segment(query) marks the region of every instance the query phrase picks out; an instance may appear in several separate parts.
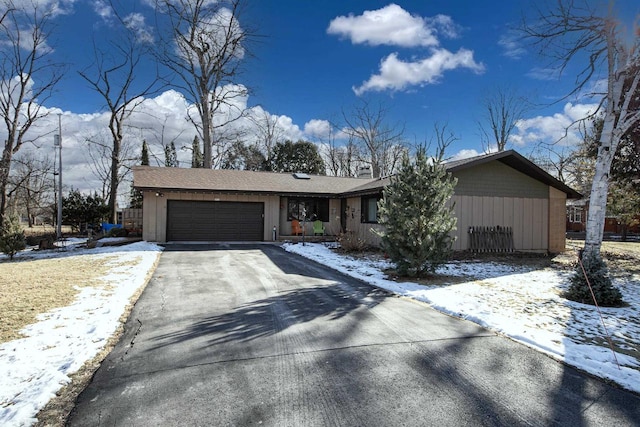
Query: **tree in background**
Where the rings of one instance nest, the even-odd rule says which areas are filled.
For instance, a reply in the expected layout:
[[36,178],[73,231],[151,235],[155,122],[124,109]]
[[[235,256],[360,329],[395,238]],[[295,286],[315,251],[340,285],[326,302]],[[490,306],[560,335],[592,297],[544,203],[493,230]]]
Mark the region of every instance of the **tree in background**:
[[324,175],[326,171],[324,163],[316,145],[307,141],[303,141],[293,142],[289,140],[276,144],[273,150],[273,157],[270,170],[277,172],[299,172]]
[[37,158],[33,152],[27,152],[22,155],[17,156],[13,159],[15,166],[12,172],[9,180],[11,188],[7,193],[13,202],[20,206],[20,211],[26,214],[28,222],[28,227],[33,227],[37,217],[42,215],[49,216],[49,207],[53,198],[53,182],[51,178],[53,169],[52,161],[48,158]]
[[[640,128],[634,128],[622,139],[613,160],[609,177],[610,182],[607,203],[607,216],[615,216],[621,227],[622,240],[626,241],[628,228],[636,224],[640,213]],[[599,133],[603,132],[603,120],[596,120],[594,126],[594,133],[598,136],[590,139],[587,153],[594,162],[597,156],[598,150]]]
[[[130,196],[130,202],[129,207],[133,209],[141,209],[143,206],[143,196],[142,192],[134,187],[132,182]],[[149,154],[147,145],[146,140],[143,140],[141,151],[140,162],[141,166],[149,166]]]
[[525,98],[512,89],[499,87],[483,98],[482,105],[484,110],[485,116],[483,121],[477,122],[481,133],[481,138],[484,150],[488,152],[495,148],[498,151],[504,151],[509,141],[510,136],[515,128],[517,123],[523,116],[528,109],[528,104]]
[[8,215],[5,219],[0,227],[0,251],[9,256],[12,261],[16,253],[26,248],[26,241],[24,231],[20,224],[19,217],[16,215]]
[[[531,38],[542,53],[556,59],[560,70],[565,70],[573,60],[587,59],[578,75],[573,93],[583,90],[596,78],[600,77],[601,66],[605,66],[607,89],[601,104],[603,125],[599,140],[593,182],[589,198],[589,211],[583,255],[583,262],[594,263],[594,269],[589,265],[585,265],[587,271],[592,271],[602,263],[600,252],[604,230],[609,184],[609,177],[615,155],[626,134],[640,124],[640,39],[640,31],[625,31],[625,26],[616,15],[614,7],[588,1],[560,0],[550,10],[540,11],[531,24],[524,23],[523,31]],[[588,290],[588,281],[582,278],[581,286]],[[575,276],[582,277],[582,271],[578,269]]]
[[109,145],[101,143],[99,150],[100,155],[108,160],[109,166],[107,171],[108,185],[108,204],[110,211],[110,222],[117,223],[117,198],[118,188],[128,174],[133,158],[122,155],[126,129],[128,121],[144,99],[157,91],[159,79],[157,75],[153,75],[146,71],[141,73],[139,69],[144,58],[150,56],[153,41],[149,34],[139,32],[137,27],[128,16],[122,16],[110,1],[110,14],[119,26],[118,31],[110,31],[114,36],[108,43],[108,49],[101,50],[94,42],[94,56],[93,63],[79,74],[104,101],[109,115],[108,127],[110,135]]
[[230,169],[256,171],[270,170],[266,159],[264,155],[256,144],[246,145],[242,140],[236,140],[231,145],[225,154],[221,159],[220,166],[221,169]]
[[362,99],[349,114],[343,111],[342,116],[346,125],[343,129],[351,141],[361,149],[357,151],[361,156],[358,160],[371,167],[374,178],[391,175],[402,158],[406,150],[403,135],[405,127],[398,124],[388,125],[387,120],[388,110],[381,104],[374,105],[368,101]]
[[50,60],[50,54],[54,51],[50,45],[53,12],[53,5],[42,2],[4,0],[0,20],[0,118],[5,127],[5,138],[0,160],[0,226],[4,220],[7,207],[7,191],[13,155],[19,151],[25,142],[29,142],[25,137],[30,128],[50,113],[41,107],[50,96],[63,74],[63,67]]
[[254,123],[255,127],[256,146],[262,153],[269,164],[273,156],[273,151],[276,144],[283,141],[284,131],[278,123],[279,117],[260,109],[256,115],[250,115],[249,118]]
[[243,0],[155,0],[160,24],[168,21],[169,31],[161,31],[161,35],[168,34],[170,38],[162,40],[157,44],[162,50],[158,55],[161,61],[173,74],[172,85],[185,94],[187,101],[193,103],[197,111],[197,117],[189,116],[189,120],[194,124],[203,143],[204,168],[211,168],[214,163],[214,146],[219,145],[221,133],[226,125],[237,120],[245,115],[242,100],[248,93],[246,86],[236,84],[237,79],[242,70],[241,65],[249,54],[248,45],[255,36],[247,27],[240,25],[239,18],[243,4]]
[[620,181],[615,181],[611,183],[609,190],[607,210],[609,215],[616,217],[621,229],[621,241],[627,241],[627,234],[629,228],[638,224],[640,213],[640,190],[638,189],[640,183],[636,183]]
[[196,135],[193,140],[191,149],[192,151],[192,155],[191,168],[204,168],[204,160],[202,152],[200,148],[200,142],[198,136]]
[[323,152],[328,174],[334,176],[352,177],[357,176],[357,167],[361,163],[357,160],[361,158],[358,147],[354,142],[353,137],[349,137],[346,144],[336,144],[334,133],[331,133],[327,140],[320,140],[320,146],[323,147]]
[[452,249],[453,239],[449,233],[455,229],[456,223],[453,207],[448,204],[458,180],[448,173],[443,163],[444,147],[439,151],[438,157],[428,158],[425,147],[419,147],[413,163],[406,154],[397,173],[390,178],[390,184],[383,189],[383,198],[378,202],[379,223],[384,227],[380,233],[382,240],[381,246],[385,252],[396,265],[399,274],[421,277],[426,274],[435,272],[436,268],[447,260]]
[[165,161],[165,167],[178,167],[179,163],[177,158],[177,154],[174,142],[172,140],[172,142],[164,147]]
[[98,224],[108,218],[110,209],[103,198],[96,193],[92,195],[83,195],[77,190],[71,189],[67,197],[63,197],[63,209],[62,213],[63,219],[63,223],[70,225],[74,230],[79,231],[82,229],[82,225],[93,224]]
[[143,142],[141,150],[141,160],[140,158],[141,163],[139,163],[143,166],[148,166],[150,165],[149,152],[148,145],[145,139]]

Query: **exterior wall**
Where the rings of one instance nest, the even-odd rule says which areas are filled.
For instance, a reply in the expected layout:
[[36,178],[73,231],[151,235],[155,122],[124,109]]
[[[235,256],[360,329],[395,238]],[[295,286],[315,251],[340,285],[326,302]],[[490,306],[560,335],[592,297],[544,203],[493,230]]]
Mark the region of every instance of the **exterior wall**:
[[[514,248],[518,251],[530,251],[543,252],[548,250],[549,222],[549,199],[538,199],[522,198],[462,196],[454,195],[450,201],[455,204],[455,214],[458,219],[457,229],[454,233],[456,240],[454,244],[454,250],[467,250],[469,246],[468,230],[470,226],[503,226],[512,227],[513,232]],[[564,214],[560,219],[564,219]]]
[[[325,229],[325,233],[328,235],[337,235],[340,231],[340,199],[329,199],[329,222],[323,222]],[[291,222],[287,220],[287,215],[288,197],[279,197],[279,210],[278,235],[292,235],[291,226]],[[313,235],[313,226],[312,222],[307,222],[300,225],[305,227],[305,235]]]
[[372,231],[382,229],[381,225],[370,223],[361,223],[361,197],[347,198],[347,220],[346,229],[357,234],[362,239],[372,246],[380,246],[381,238]]
[[552,253],[559,253],[565,251],[566,233],[566,194],[552,187],[549,187],[549,244],[548,251]]
[[498,161],[493,161],[488,163],[476,166],[472,168],[458,171],[453,174],[458,180],[455,190],[455,195],[504,197],[515,198],[519,197],[545,199],[549,197],[549,191],[547,185]]
[[280,200],[279,196],[245,195],[206,193],[180,192],[159,192],[160,196],[156,196],[157,193],[153,191],[145,191],[143,195],[143,222],[145,226],[143,229],[143,239],[146,241],[166,243],[167,221],[167,200],[176,200],[217,201],[252,202],[260,202],[264,203],[264,234],[263,239],[266,241],[272,241],[272,230],[273,226],[279,224]]

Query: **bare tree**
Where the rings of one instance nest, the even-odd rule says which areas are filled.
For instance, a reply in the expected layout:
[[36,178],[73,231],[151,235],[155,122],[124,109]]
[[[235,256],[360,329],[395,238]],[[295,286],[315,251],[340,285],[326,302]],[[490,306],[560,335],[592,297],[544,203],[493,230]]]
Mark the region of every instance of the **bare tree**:
[[480,133],[484,151],[490,151],[493,145],[499,151],[504,151],[509,141],[510,136],[515,128],[517,123],[528,109],[528,104],[525,98],[513,90],[508,88],[498,87],[491,93],[485,96],[482,102],[482,106],[484,110],[484,116],[483,120],[478,122]]
[[586,63],[577,77],[574,93],[583,90],[593,77],[597,77],[603,65],[606,73],[607,89],[601,104],[603,127],[600,138],[593,182],[590,194],[590,204],[587,226],[584,253],[600,259],[600,249],[603,236],[610,171],[613,159],[621,141],[629,131],[640,124],[640,30],[636,27],[629,33],[617,15],[611,2],[604,12],[595,9],[603,5],[586,1],[576,2],[569,0],[561,0],[554,9],[540,12],[534,24],[524,24],[524,31],[544,53],[552,55],[558,62],[560,70],[564,70],[572,60],[586,58]]
[[[99,179],[102,184],[101,190],[99,194],[104,200],[111,200],[114,192],[127,178],[130,174],[132,166],[138,158],[132,145],[123,138],[118,145],[117,153],[114,149],[113,135],[111,131],[106,131],[96,133],[85,138],[86,148],[84,152],[89,161],[89,166],[94,176]],[[115,180],[112,179],[114,160],[114,155],[117,164]],[[112,184],[116,182],[116,187]]]
[[447,161],[446,151],[453,143],[459,139],[452,131],[448,129],[448,124],[446,123],[442,124],[437,122],[433,126],[433,133],[431,139],[425,148],[427,152],[434,141],[435,143],[435,152],[432,157],[439,162]]
[[141,61],[151,54],[150,41],[145,35],[142,39],[136,27],[132,26],[126,16],[121,16],[114,4],[110,2],[111,10],[119,27],[119,31],[113,31],[114,36],[107,44],[107,48],[103,49],[94,41],[94,63],[78,74],[89,83],[90,87],[104,99],[109,116],[108,126],[111,136],[111,142],[108,147],[99,144],[97,152],[109,159],[109,170],[105,177],[109,179],[108,184],[108,196],[109,218],[112,223],[117,222],[117,204],[118,188],[123,178],[121,170],[123,166],[123,147],[127,122],[146,97],[158,91],[158,76],[140,72]]
[[25,143],[33,141],[26,136],[33,125],[48,114],[41,107],[42,103],[50,97],[51,93],[63,74],[61,66],[49,60],[52,50],[48,43],[53,12],[37,2],[15,2],[11,0],[1,0],[0,5],[0,117],[5,127],[6,137],[0,161],[0,226],[7,207],[7,191],[13,155],[17,153]]
[[391,126],[387,122],[388,111],[382,104],[372,105],[369,101],[363,100],[348,114],[343,111],[342,115],[346,125],[343,130],[353,142],[361,148],[360,154],[364,155],[359,160],[371,166],[374,178],[390,175],[399,163],[405,144],[403,137],[404,126],[397,124]]
[[53,202],[53,181],[52,177],[53,167],[51,160],[47,158],[37,158],[32,151],[27,151],[22,155],[13,158],[15,165],[9,180],[11,189],[7,194],[15,203],[17,208],[21,211],[25,213],[28,219],[28,226],[32,227],[37,217],[43,214],[48,214],[50,210],[50,206]]
[[284,138],[284,131],[278,123],[279,117],[270,114],[264,110],[260,110],[262,111],[256,115],[251,115],[249,116],[255,127],[255,134],[257,138],[256,144],[263,152],[267,161],[269,165],[273,157],[273,149],[277,143],[282,142]]
[[[244,0],[156,0],[157,11],[169,21],[169,31],[160,31],[170,37],[159,44],[163,49],[159,54],[160,61],[172,72],[174,77],[172,84],[187,95],[188,101],[195,103],[197,115],[189,114],[188,119],[194,124],[203,143],[204,167],[211,168],[224,153],[224,149],[214,150],[215,146],[222,145],[222,129],[245,115],[244,100],[248,92],[245,86],[237,84],[235,80],[242,71],[241,65],[249,54],[248,45],[255,36],[253,32],[240,25],[239,18]],[[226,142],[230,143],[238,139],[234,136],[227,136]]]

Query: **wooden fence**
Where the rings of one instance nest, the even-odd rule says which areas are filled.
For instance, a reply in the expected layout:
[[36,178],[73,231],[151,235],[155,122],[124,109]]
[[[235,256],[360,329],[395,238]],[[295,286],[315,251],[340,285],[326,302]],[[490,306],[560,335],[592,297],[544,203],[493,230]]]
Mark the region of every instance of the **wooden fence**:
[[469,238],[469,249],[474,252],[513,252],[514,250],[512,227],[498,226],[472,226],[468,228]]

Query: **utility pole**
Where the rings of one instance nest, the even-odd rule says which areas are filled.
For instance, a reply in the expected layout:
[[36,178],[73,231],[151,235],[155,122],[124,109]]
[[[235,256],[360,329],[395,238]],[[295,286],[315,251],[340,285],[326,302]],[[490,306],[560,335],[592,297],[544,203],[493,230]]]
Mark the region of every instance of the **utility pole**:
[[58,114],[59,123],[59,133],[56,135],[54,135],[54,145],[58,148],[59,152],[58,163],[58,189],[57,212],[57,227],[56,232],[57,240],[60,240],[62,237],[62,233],[61,229],[62,223],[62,145],[61,122],[61,114]]

